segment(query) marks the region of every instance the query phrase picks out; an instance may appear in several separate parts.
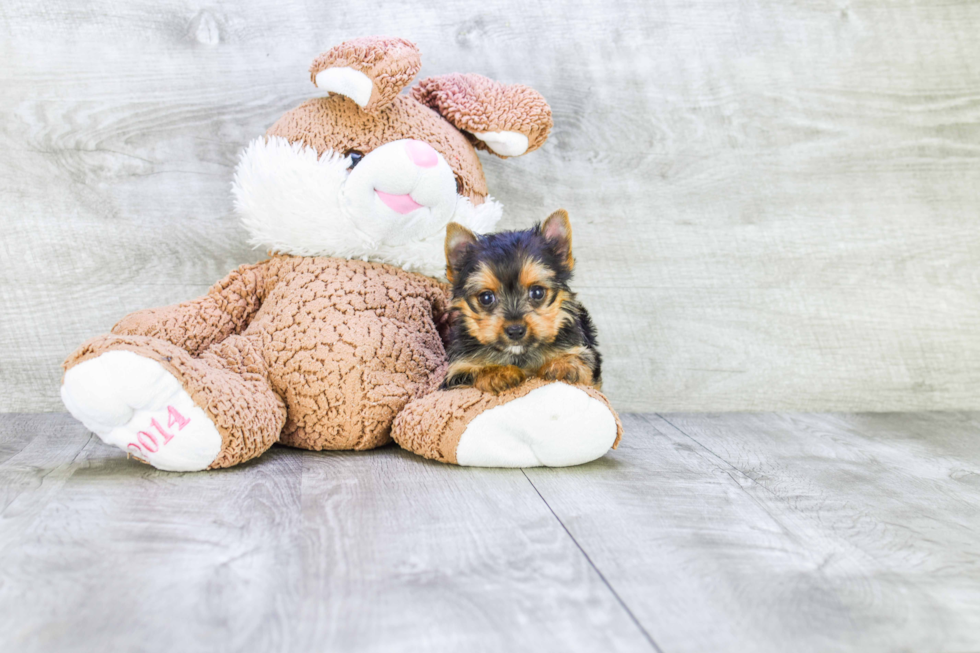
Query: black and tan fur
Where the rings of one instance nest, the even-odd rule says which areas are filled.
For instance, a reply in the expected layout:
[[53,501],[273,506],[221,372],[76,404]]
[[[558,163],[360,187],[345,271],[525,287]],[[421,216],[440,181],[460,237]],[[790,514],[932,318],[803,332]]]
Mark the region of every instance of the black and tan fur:
[[574,265],[571,246],[572,234],[567,212],[560,209],[532,229],[478,236],[456,223],[448,224],[446,241],[447,277],[453,285],[452,315],[453,323],[448,351],[450,365],[442,389],[471,385],[487,392],[498,393],[518,385],[528,377],[535,377],[601,386],[601,363],[593,322],[568,285]]

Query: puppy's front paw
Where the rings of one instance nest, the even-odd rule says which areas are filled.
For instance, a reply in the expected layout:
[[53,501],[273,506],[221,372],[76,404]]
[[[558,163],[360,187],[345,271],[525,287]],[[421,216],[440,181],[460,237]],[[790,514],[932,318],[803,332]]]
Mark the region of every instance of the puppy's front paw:
[[592,371],[578,356],[560,356],[550,361],[539,369],[537,376],[552,381],[561,381],[572,384],[583,383],[592,384]]
[[476,388],[484,392],[495,394],[499,394],[516,386],[523,382],[526,378],[524,372],[517,366],[510,365],[506,366],[493,366],[482,369],[475,377],[473,384]]

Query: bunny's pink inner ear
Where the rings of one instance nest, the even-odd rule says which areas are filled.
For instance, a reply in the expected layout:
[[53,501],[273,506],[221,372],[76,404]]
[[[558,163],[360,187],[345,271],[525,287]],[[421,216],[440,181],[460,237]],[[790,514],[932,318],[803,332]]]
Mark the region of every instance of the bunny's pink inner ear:
[[413,98],[435,110],[459,129],[469,134],[474,146],[502,157],[518,156],[537,149],[545,142],[552,127],[551,109],[543,97],[536,91],[524,85],[507,85],[476,74],[449,74],[423,79],[411,88],[410,94]]
[[412,43],[404,39],[385,37],[363,37],[344,42],[320,55],[315,59],[310,68],[311,78],[315,85],[321,89],[348,97],[366,111],[374,113],[387,107],[404,87],[408,85],[418,72],[421,66],[418,48]]

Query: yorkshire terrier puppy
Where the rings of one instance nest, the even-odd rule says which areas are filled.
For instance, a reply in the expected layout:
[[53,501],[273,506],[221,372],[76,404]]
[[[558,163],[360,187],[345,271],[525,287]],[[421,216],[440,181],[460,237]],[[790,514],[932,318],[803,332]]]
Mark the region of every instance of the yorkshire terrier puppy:
[[572,254],[572,232],[567,211],[558,210],[532,229],[478,236],[457,223],[448,224],[446,242],[447,276],[453,287],[450,340],[448,349],[449,369],[441,389],[467,386],[496,394],[516,386],[531,376],[601,387],[601,363],[593,322],[568,285],[574,265]]

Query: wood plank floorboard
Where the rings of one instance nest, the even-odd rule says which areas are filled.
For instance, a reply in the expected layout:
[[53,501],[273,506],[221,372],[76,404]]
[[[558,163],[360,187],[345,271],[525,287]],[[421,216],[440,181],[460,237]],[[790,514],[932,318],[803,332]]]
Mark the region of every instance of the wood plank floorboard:
[[977,433],[980,427],[975,415],[937,413],[921,415],[631,415],[624,418],[627,435],[621,449],[590,466],[572,470],[530,469],[525,472],[569,532],[643,627],[664,651],[980,651],[980,575],[976,534],[980,524]]
[[259,460],[228,470],[194,474],[163,473],[125,459],[125,455],[100,443],[66,414],[0,416],[0,484],[4,507],[0,519],[0,651],[88,651],[94,649],[156,651],[540,651],[651,650],[646,638],[519,470],[462,469],[426,461],[393,447],[367,453],[312,453],[276,447]]
[[768,414],[626,415],[623,445],[597,462],[573,469],[469,470],[425,461],[394,447],[364,453],[312,453],[277,447],[250,465],[206,474],[169,474],[129,461],[64,414],[0,415],[0,651],[174,650],[243,651],[967,651],[980,650],[980,463],[980,415],[969,413],[859,414]]

